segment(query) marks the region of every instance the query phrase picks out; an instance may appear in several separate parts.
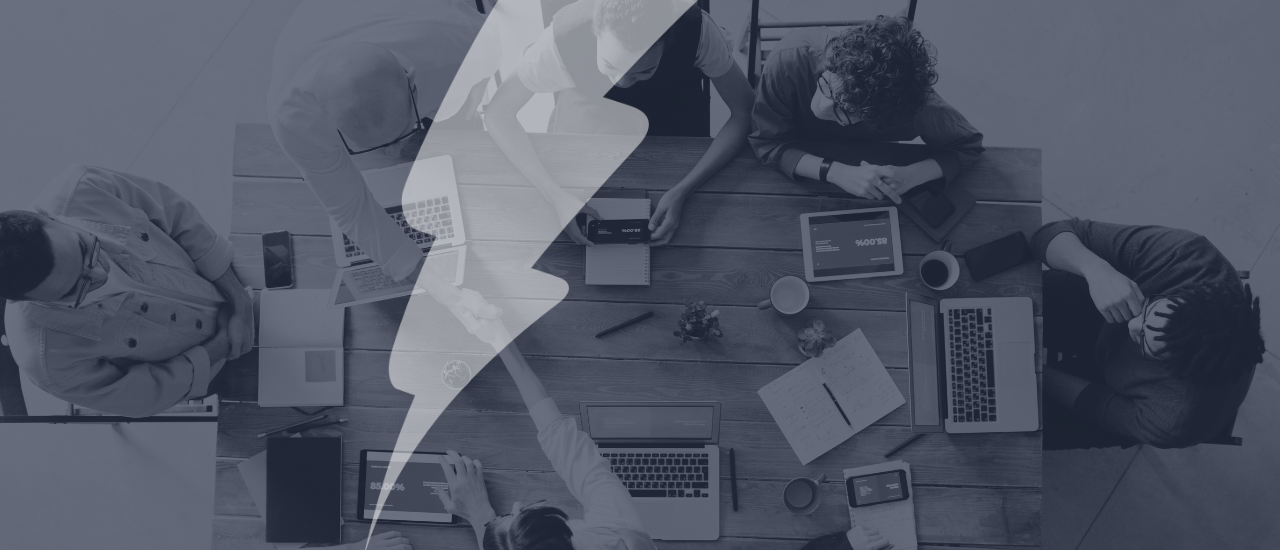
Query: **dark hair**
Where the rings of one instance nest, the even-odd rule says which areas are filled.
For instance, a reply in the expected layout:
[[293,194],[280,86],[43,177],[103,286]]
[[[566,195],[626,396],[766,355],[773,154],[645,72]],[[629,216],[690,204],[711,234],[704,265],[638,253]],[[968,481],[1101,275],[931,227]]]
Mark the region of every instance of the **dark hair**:
[[23,300],[26,293],[40,285],[53,270],[54,257],[51,242],[44,229],[45,219],[31,212],[16,210],[0,212],[0,298],[11,300]]
[[492,529],[486,530],[483,539],[483,550],[573,550],[571,541],[573,534],[567,523],[568,517],[566,513],[556,507],[537,507],[520,512],[514,519],[507,530],[501,536]]
[[1165,326],[1159,329],[1147,325],[1147,330],[1160,333],[1152,338],[1166,344],[1159,354],[1175,375],[1181,378],[1193,378],[1209,384],[1234,383],[1250,368],[1262,361],[1265,345],[1261,332],[1260,300],[1253,296],[1249,286],[1230,281],[1198,286],[1171,299],[1169,313],[1157,312],[1153,314],[1167,319]]
[[662,27],[658,41],[665,37],[669,26],[668,20],[676,9],[672,0],[598,0],[593,11],[593,29],[597,37],[605,30],[609,30],[628,48],[634,51],[647,50],[652,46],[646,40],[654,34],[650,27]]
[[872,128],[889,126],[914,116],[925,106],[938,79],[935,48],[904,17],[888,17],[881,15],[872,22],[848,29],[830,42],[825,55],[827,69],[837,76],[841,88],[832,99],[835,103]]
[[845,532],[839,532],[818,537],[813,539],[803,546],[800,550],[853,550]]

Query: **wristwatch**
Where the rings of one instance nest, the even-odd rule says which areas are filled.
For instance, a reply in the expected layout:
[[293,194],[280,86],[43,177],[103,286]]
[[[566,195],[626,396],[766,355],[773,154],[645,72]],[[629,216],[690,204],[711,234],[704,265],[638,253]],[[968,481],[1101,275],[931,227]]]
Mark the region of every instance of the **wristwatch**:
[[826,183],[830,183],[827,178],[829,172],[832,166],[833,162],[831,159],[824,158],[820,164],[819,175],[819,181]]

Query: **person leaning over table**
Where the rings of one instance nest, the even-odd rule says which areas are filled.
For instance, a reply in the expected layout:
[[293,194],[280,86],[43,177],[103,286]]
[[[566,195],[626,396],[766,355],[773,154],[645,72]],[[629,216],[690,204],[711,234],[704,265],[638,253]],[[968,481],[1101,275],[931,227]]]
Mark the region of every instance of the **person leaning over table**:
[[[338,0],[310,0],[299,5],[282,32],[274,52],[272,76],[268,95],[269,123],[275,138],[342,232],[396,280],[411,278],[423,262],[422,250],[385,211],[369,190],[351,157],[361,155],[400,159],[406,146],[433,125],[481,128],[476,109],[487,82],[496,70],[501,57],[497,37],[480,35],[484,19],[471,0],[369,0],[357,3]],[[463,59],[470,54],[475,61],[463,70]],[[446,94],[455,81],[459,83],[454,94]]]
[[565,511],[540,501],[531,504],[513,503],[508,514],[497,515],[489,502],[481,462],[448,450],[445,471],[449,486],[447,494],[438,493],[447,511],[467,520],[474,529],[479,546],[484,550],[586,550],[591,549],[652,550],[656,547],[644,528],[642,520],[629,492],[611,471],[609,462],[601,456],[595,443],[579,429],[573,419],[564,417],[508,334],[500,319],[476,319],[467,310],[457,309],[456,313],[470,332],[498,350],[521,395],[538,431],[538,442],[555,470],[565,482],[570,492],[583,506],[583,520],[571,520]]
[[233,246],[204,221],[195,206],[161,183],[138,176],[95,167],[73,166],[55,177],[29,211],[16,210],[0,213],[0,296],[8,300],[4,322],[14,360],[32,383],[54,396],[77,405],[119,415],[138,417],[155,414],[185,399],[206,396],[225,361],[249,352],[254,342],[254,324],[252,299],[232,268]]
[[1185,447],[1201,443],[1220,433],[1240,407],[1265,349],[1260,327],[1260,304],[1225,257],[1204,237],[1188,231],[1155,226],[1128,226],[1075,219],[1045,224],[1031,239],[1036,256],[1052,269],[1044,274],[1044,326],[1046,349],[1079,357],[1044,370],[1044,448],[1055,449],[1125,446],[1142,443],[1161,448]]
[[[685,199],[733,158],[745,144],[751,121],[752,91],[740,67],[732,59],[729,42],[709,14],[694,5],[680,15],[660,39],[649,46],[642,31],[670,20],[676,8],[673,0],[580,0],[557,11],[550,24],[524,54],[515,78],[507,79],[485,110],[485,120],[493,139],[518,168],[556,208],[563,219],[574,216],[579,201],[566,196],[538,158],[525,131],[515,116],[534,94],[556,92],[556,107],[549,125],[550,132],[597,134],[638,134],[643,122],[620,116],[609,105],[613,100],[638,109],[647,119],[647,135],[705,137],[709,130],[707,97],[701,82],[709,77],[730,110],[730,117],[691,171],[660,199],[650,220],[651,245],[667,244],[677,231]],[[575,224],[569,224],[568,234],[576,243],[591,246]],[[588,207],[581,210],[596,218],[595,210]]]
[[[983,135],[934,91],[936,57],[934,48],[905,17],[880,17],[838,33],[829,28],[807,28],[790,32],[769,55],[757,87],[750,142],[759,159],[793,180],[798,176],[833,183],[852,194],[866,199],[894,198],[921,184],[940,178],[950,182],[981,155]],[[919,136],[930,150],[930,158],[905,166],[881,166],[864,162],[855,166],[820,158],[801,149],[797,141],[848,142],[880,142],[911,141]]]

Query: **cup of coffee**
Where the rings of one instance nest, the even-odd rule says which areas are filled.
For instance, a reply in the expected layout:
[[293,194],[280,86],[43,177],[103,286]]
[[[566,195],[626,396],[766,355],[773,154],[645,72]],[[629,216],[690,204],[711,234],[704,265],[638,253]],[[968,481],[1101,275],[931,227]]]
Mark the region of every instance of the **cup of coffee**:
[[784,276],[776,281],[772,286],[769,299],[758,303],[758,309],[767,309],[772,308],[785,315],[791,315],[797,313],[806,307],[810,296],[809,288],[803,279],[793,276]]
[[946,239],[943,244],[941,249],[931,252],[924,257],[919,265],[920,276],[925,285],[934,290],[942,291],[951,288],[958,280],[960,269],[957,258],[949,252],[952,242]]
[[814,479],[806,478],[796,478],[789,481],[784,488],[784,503],[789,510],[796,514],[807,515],[815,512],[821,501],[820,486],[826,479],[827,475],[823,474]]

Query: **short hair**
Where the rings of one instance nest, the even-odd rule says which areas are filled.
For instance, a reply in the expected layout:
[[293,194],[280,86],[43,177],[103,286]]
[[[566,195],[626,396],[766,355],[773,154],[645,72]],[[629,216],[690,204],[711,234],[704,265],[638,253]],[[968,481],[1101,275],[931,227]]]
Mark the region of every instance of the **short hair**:
[[803,546],[800,550],[852,550],[852,547],[845,532],[839,532],[821,536],[813,539]]
[[1241,376],[1263,360],[1265,345],[1261,332],[1260,300],[1252,295],[1251,287],[1232,281],[1221,281],[1191,288],[1186,293],[1171,297],[1168,313],[1158,311],[1153,314],[1167,319],[1167,323],[1160,329],[1146,325],[1147,330],[1159,333],[1152,338],[1165,344],[1159,355],[1176,377],[1189,378],[1212,385],[1238,382]]
[[553,507],[539,507],[520,512],[514,519],[507,530],[501,536],[493,530],[486,530],[483,539],[483,550],[573,550],[572,541],[573,533],[567,523],[568,515],[561,509]]
[[883,128],[913,117],[923,109],[933,92],[938,76],[934,68],[936,64],[936,50],[905,17],[889,17],[881,15],[876,20],[846,30],[830,42],[825,54],[827,69],[836,75],[841,86],[832,101],[872,128]]
[[0,212],[0,298],[17,301],[25,299],[26,294],[41,284],[53,270],[54,260],[52,244],[44,229],[46,220],[35,213],[18,210]]
[[597,0],[593,13],[593,29],[597,37],[605,30],[612,32],[624,46],[634,51],[647,50],[653,45],[649,42],[656,34],[651,30],[655,28],[663,32],[656,33],[660,41],[672,23],[675,6],[671,0]]

